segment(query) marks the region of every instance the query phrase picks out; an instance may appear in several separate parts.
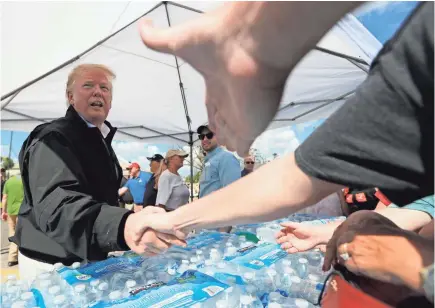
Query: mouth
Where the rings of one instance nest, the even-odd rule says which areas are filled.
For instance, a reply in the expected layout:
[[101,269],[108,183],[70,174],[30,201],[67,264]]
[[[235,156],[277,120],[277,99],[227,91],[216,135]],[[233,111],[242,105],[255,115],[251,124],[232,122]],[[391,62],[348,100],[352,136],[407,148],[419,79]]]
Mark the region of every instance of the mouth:
[[103,107],[104,105],[104,103],[100,101],[94,101],[96,102],[92,102],[91,101],[90,106],[95,107]]

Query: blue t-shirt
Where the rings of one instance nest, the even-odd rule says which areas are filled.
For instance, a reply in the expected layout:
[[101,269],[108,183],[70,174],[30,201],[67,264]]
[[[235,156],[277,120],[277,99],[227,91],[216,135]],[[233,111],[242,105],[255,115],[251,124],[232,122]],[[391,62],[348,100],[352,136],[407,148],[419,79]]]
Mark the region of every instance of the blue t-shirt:
[[[432,195],[427,197],[426,197],[413,202],[413,203],[407,205],[400,208],[406,209],[415,210],[425,212],[431,216],[433,219],[434,215],[434,196]],[[394,204],[390,204],[388,208],[399,208],[398,206]]]
[[228,185],[241,178],[240,163],[234,155],[220,147],[217,147],[216,149],[208,153],[204,160],[204,166],[200,180],[200,198],[201,198]]
[[124,187],[128,188],[132,195],[135,204],[143,204],[143,199],[146,188],[146,184],[150,178],[151,178],[152,174],[148,172],[140,171],[138,177],[129,179],[124,186]]

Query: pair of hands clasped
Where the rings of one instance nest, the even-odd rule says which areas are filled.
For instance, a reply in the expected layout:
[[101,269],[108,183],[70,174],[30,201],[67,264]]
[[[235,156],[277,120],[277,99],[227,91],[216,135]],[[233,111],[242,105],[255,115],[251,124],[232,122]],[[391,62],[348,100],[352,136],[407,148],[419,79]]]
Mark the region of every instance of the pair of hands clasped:
[[126,244],[130,247],[130,249],[139,254],[143,254],[149,256],[154,256],[163,253],[172,245],[185,246],[186,244],[185,239],[188,233],[188,230],[177,230],[171,220],[171,215],[161,208],[152,206],[149,206],[138,212],[129,215],[126,221],[124,231],[124,236]]

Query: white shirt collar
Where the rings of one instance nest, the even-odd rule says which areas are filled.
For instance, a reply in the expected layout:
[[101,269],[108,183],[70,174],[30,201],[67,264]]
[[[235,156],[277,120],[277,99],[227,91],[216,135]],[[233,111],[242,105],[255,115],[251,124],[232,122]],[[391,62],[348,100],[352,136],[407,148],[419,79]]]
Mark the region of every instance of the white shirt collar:
[[[100,129],[101,133],[105,139],[110,132],[110,128],[104,123],[103,123]],[[96,127],[96,126],[88,121],[79,113],[78,113],[79,115],[87,125],[87,126],[91,128]]]

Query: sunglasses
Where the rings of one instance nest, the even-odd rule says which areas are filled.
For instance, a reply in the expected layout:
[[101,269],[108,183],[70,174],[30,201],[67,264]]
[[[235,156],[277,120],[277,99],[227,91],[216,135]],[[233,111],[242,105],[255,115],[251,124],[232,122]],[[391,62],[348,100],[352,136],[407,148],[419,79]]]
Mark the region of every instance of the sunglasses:
[[250,161],[246,161],[248,162],[245,162],[245,164],[255,164],[255,162]]
[[204,140],[204,139],[206,136],[208,140],[209,138],[209,140],[213,138],[214,134],[213,132],[210,132],[206,134],[199,134],[198,137],[201,141]]

